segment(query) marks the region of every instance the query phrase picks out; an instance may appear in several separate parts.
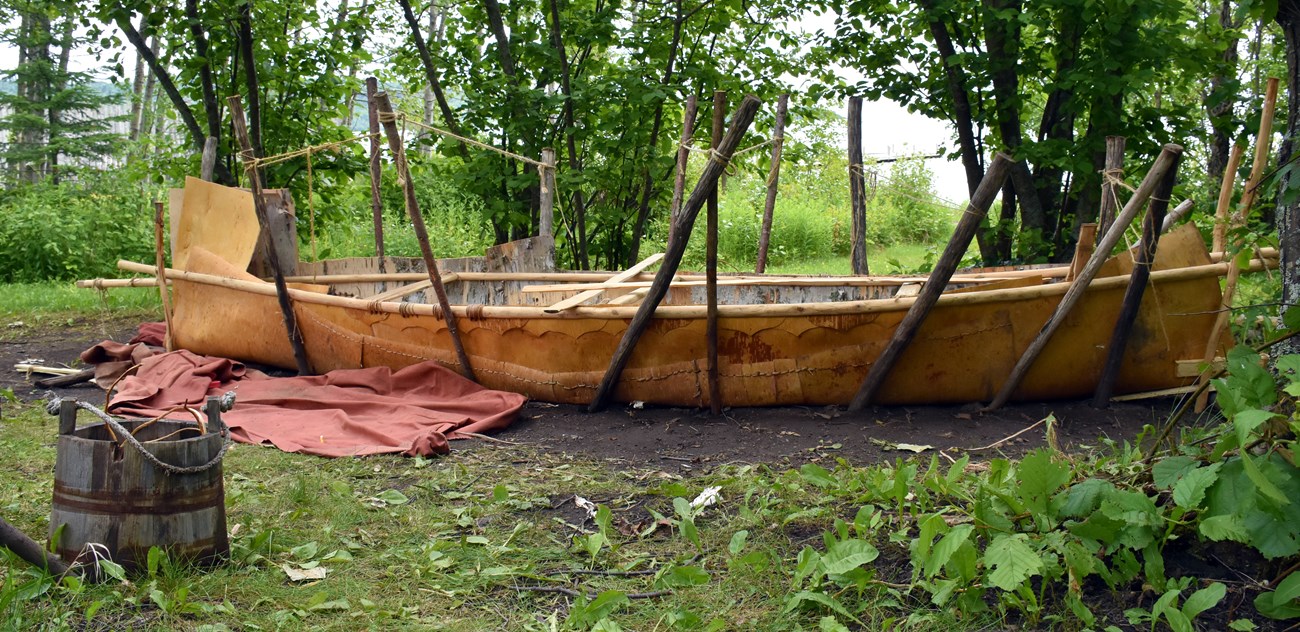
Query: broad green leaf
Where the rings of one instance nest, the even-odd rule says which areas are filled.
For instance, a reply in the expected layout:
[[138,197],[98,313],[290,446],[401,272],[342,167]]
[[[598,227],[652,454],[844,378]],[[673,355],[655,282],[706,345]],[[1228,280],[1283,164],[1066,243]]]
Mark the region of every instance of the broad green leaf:
[[934,577],[948,562],[956,551],[964,544],[968,543],[970,534],[974,531],[974,526],[969,524],[962,524],[954,527],[934,546],[924,564],[924,572],[926,577]]
[[823,617],[819,620],[818,627],[819,632],[850,632],[848,628],[846,627],[833,617],[828,615]]
[[879,551],[869,543],[863,540],[852,539],[834,543],[822,557],[821,562],[824,572],[833,575],[841,575],[870,562],[874,561],[879,555]]
[[388,505],[401,505],[409,502],[409,498],[404,494],[397,490],[390,489],[382,492],[376,496],[377,499]]
[[1233,416],[1233,425],[1240,445],[1245,446],[1250,443],[1251,433],[1261,425],[1275,417],[1275,413],[1269,411],[1256,409],[1241,410]]
[[749,533],[747,530],[741,530],[734,533],[729,543],[728,548],[729,553],[734,556],[740,553],[743,549],[746,543]]
[[1254,604],[1258,612],[1264,616],[1275,619],[1285,619],[1300,618],[1300,605],[1293,601],[1284,601],[1276,598],[1276,593],[1271,591],[1259,594],[1256,598]]
[[1216,480],[1218,471],[1221,466],[1221,462],[1205,467],[1200,467],[1188,470],[1178,480],[1174,485],[1172,494],[1174,502],[1180,507],[1187,509],[1194,509],[1199,507],[1204,499],[1207,491]]
[[661,576],[660,581],[663,585],[673,587],[679,587],[708,584],[711,578],[710,574],[700,567],[694,566],[675,566]]
[[1042,569],[1042,560],[1027,543],[1028,537],[1024,534],[1004,535],[994,538],[985,551],[985,562],[992,569],[987,578],[990,584],[1008,592],[1014,591],[1031,576],[1040,573]]
[[828,470],[814,463],[807,463],[800,467],[800,475],[809,482],[819,487],[833,487],[837,485],[837,482]]
[[1214,541],[1230,540],[1247,544],[1249,536],[1239,516],[1233,514],[1212,516],[1201,521],[1199,525],[1199,531],[1205,537]]
[[1254,457],[1247,456],[1244,451],[1239,458],[1247,475],[1261,493],[1282,505],[1290,504],[1290,500],[1283,494],[1269,477],[1261,470]]
[[855,617],[835,598],[820,592],[801,591],[787,598],[785,612],[790,612],[799,608],[804,604],[809,602],[821,605],[862,625],[861,621]]
[[1193,620],[1201,613],[1217,605],[1226,594],[1226,586],[1219,582],[1213,582],[1208,586],[1192,593],[1186,600],[1181,610],[1188,620]]
[[1293,572],[1276,585],[1274,591],[1275,595],[1274,600],[1279,603],[1293,601],[1300,598],[1300,573]]
[[1169,489],[1185,474],[1199,465],[1199,460],[1186,456],[1179,455],[1162,459],[1152,466],[1153,481],[1157,488],[1164,489]]
[[1098,509],[1103,493],[1107,490],[1113,488],[1113,483],[1099,479],[1091,478],[1071,486],[1065,493],[1065,499],[1059,510],[1060,515],[1064,517],[1085,517]]

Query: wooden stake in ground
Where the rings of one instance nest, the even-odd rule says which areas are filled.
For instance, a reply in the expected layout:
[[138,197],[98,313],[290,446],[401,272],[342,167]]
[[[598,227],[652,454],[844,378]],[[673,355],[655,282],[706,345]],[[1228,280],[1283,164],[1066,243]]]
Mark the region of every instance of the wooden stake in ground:
[[273,227],[268,214],[262,187],[262,181],[256,166],[256,158],[249,138],[241,100],[237,94],[228,98],[234,132],[241,148],[240,157],[245,166],[254,201],[255,210],[262,230],[267,236],[267,260],[271,268],[279,304],[299,375],[310,375],[311,371],[302,335],[296,323],[296,318],[284,278],[283,270],[272,236]]
[[370,156],[369,161],[370,185],[375,251],[375,255],[379,260],[379,269],[381,273],[385,271],[384,257],[385,253],[383,227],[383,208],[381,192],[381,162],[382,146],[379,134],[380,126],[377,106],[375,99],[378,92],[377,79],[369,76],[365,81],[367,96],[370,140],[369,145]]
[[1170,168],[1152,194],[1148,212],[1143,222],[1142,237],[1116,324],[1108,350],[1107,358],[1094,395],[1092,406],[1099,408],[1107,407],[1114,390],[1114,386],[1119,374],[1123,358],[1149,279],[1171,194],[1176,178],[1181,154]]
[[747,94],[733,115],[731,124],[718,149],[712,153],[695,188],[674,222],[673,238],[667,245],[664,259],[646,296],[630,323],[588,408],[589,412],[597,412],[604,409],[638,341],[665,295],[681,261],[695,220],[710,193],[715,191],[720,177],[729,164],[731,158],[749,127],[761,102],[757,97]]
[[[1259,190],[1269,158],[1271,146],[1272,131],[1278,88],[1278,78],[1269,78],[1261,113],[1260,125],[1252,169],[1237,210],[1230,222],[1232,228],[1242,225],[1249,216]],[[1230,258],[1222,295],[1221,307],[1206,344],[1205,363],[1212,364],[1218,352],[1219,340],[1226,329],[1234,302],[1235,292],[1240,273],[1239,261],[1235,256]],[[1195,402],[1194,412],[1202,412],[1208,404],[1208,390],[1203,390]],[[1202,374],[1198,382],[1208,381],[1208,374]],[[1239,248],[1244,245],[1238,238],[1233,245]]]
[[994,158],[961,218],[950,241],[935,266],[917,298],[895,330],[885,349],[873,364],[849,407],[849,411],[859,411],[869,404],[941,295],[960,262],[1008,174],[1011,161],[1006,155],[998,153]]
[[778,102],[773,136],[769,175],[767,181],[767,189],[755,271],[760,274],[765,272],[773,220],[774,210],[778,189],[780,165],[789,95],[782,93]]
[[172,312],[170,303],[168,287],[163,274],[166,267],[164,249],[164,204],[160,201],[154,201],[155,211],[155,263],[159,271],[157,281],[164,318],[167,329],[164,339],[164,348],[171,350],[172,324]]
[[406,160],[403,142],[387,92],[379,92],[375,96],[380,121],[384,129],[397,171],[398,180],[402,183],[406,210],[415,232],[431,283],[433,287],[463,374],[467,378],[477,381],[472,367],[459,335],[456,316],[452,311],[436,261],[430,245],[427,230],[415,196],[414,187]]
[[[717,259],[718,237],[718,192],[716,186],[708,198],[707,209],[706,253],[706,346],[708,387],[711,413],[716,416],[721,414],[722,408],[718,363]],[[725,126],[725,112],[727,105],[727,93],[723,91],[715,91],[714,95],[710,144],[711,151],[717,151]]]
[[1105,235],[1108,231],[1115,218],[1116,213],[1119,207],[1118,198],[1116,193],[1117,187],[1115,180],[1123,180],[1123,158],[1126,139],[1122,136],[1106,136],[1106,142],[1105,165],[1103,174],[1101,198],[1098,219],[1098,234]]
[[670,206],[668,242],[672,240],[673,234],[673,228],[676,224],[676,219],[680,212],[684,190],[686,173],[689,160],[690,147],[693,142],[694,125],[697,113],[698,105],[697,96],[691,95],[687,101],[683,117],[683,125],[681,138],[677,154],[673,195]]
[[38,568],[44,569],[55,575],[60,576],[66,575],[69,571],[68,565],[60,558],[47,551],[39,544],[0,517],[0,545],[10,550],[20,558]]
[[862,98],[857,96],[849,98],[847,125],[848,161],[850,192],[851,234],[851,267],[854,275],[869,275],[869,269],[866,251],[866,223],[864,170],[862,150]]
[[541,162],[546,166],[538,168],[540,185],[539,198],[538,236],[547,238],[549,258],[552,266],[554,261],[554,230],[553,226],[554,204],[556,189],[556,177],[557,155],[555,148],[546,147],[541,150]]
[[1043,326],[1038,335],[1022,355],[995,398],[984,410],[989,411],[999,408],[1008,401],[1034,362],[1083,295],[1139,210],[1146,202],[1158,184],[1182,152],[1182,146],[1167,144],[1138,188],[1097,245],[1088,262],[1073,281],[1053,314]]

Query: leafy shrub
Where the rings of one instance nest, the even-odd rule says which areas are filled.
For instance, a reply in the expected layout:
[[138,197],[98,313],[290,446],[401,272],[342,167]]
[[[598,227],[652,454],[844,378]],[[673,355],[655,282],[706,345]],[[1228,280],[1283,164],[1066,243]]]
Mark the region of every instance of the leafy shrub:
[[152,193],[111,174],[93,174],[80,181],[58,183],[44,182],[16,187],[0,194],[0,282],[22,282],[115,276],[115,264],[118,259],[152,261],[154,251]]

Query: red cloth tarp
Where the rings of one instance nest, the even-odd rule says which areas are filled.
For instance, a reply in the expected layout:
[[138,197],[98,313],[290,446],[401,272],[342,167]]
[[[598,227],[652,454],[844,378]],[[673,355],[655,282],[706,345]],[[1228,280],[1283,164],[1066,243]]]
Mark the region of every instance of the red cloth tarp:
[[[331,457],[397,453],[414,456],[449,452],[448,438],[503,429],[513,422],[526,399],[523,395],[484,388],[430,361],[396,371],[383,367],[333,371],[323,376],[272,378],[227,359],[198,356],[183,350],[143,358],[139,371],[121,380],[109,410],[118,414],[153,417],[180,403],[201,404],[205,397],[233,390],[237,395],[236,406],[222,416],[236,441],[259,444],[269,443],[282,450]],[[193,417],[173,414],[178,420]]]

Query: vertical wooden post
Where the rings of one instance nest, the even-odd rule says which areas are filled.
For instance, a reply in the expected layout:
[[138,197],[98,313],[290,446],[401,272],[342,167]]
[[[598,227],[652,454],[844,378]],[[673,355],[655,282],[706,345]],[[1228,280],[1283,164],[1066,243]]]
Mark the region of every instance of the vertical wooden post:
[[767,262],[773,219],[775,202],[778,190],[780,163],[784,137],[784,131],[789,95],[783,93],[779,99],[777,107],[769,172],[762,225],[759,240],[755,273],[764,273]]
[[989,411],[998,409],[1007,402],[1034,362],[1086,291],[1115,246],[1119,242],[1128,226],[1182,152],[1182,146],[1166,144],[1145,178],[1097,245],[1091,258],[1073,281],[1052,315],[1043,326],[1038,335],[1022,355],[994,399],[984,410]]
[[77,415],[78,407],[76,401],[69,398],[60,400],[59,415],[59,426],[58,433],[61,435],[70,435],[75,431],[76,427]]
[[1213,227],[1211,252],[1223,252],[1225,248],[1231,201],[1237,173],[1246,148],[1239,142],[1233,146],[1228,163],[1221,180],[1221,187],[1217,201],[1214,226]]
[[210,136],[206,136],[201,156],[200,178],[205,181],[210,182],[213,180],[213,175],[216,163],[217,153],[217,138]]
[[1113,222],[1119,206],[1116,191],[1116,186],[1111,177],[1122,179],[1123,175],[1122,167],[1126,140],[1124,136],[1106,136],[1106,148],[1100,205],[1098,217],[1098,234],[1105,235]]
[[851,227],[851,267],[854,275],[869,275],[869,268],[866,250],[865,181],[864,181],[861,126],[862,120],[862,98],[855,96],[849,99],[847,119],[847,133],[849,172]]
[[691,94],[688,98],[683,115],[683,123],[681,139],[678,147],[673,196],[670,206],[668,241],[672,241],[674,227],[681,208],[684,192],[685,180],[689,159],[690,146],[693,142],[694,125],[698,108],[698,101],[696,95]]
[[365,81],[367,96],[370,141],[369,145],[370,157],[369,163],[371,199],[375,248],[375,256],[379,259],[380,273],[385,272],[385,253],[383,229],[383,207],[381,193],[381,164],[382,144],[379,136],[380,126],[377,107],[375,100],[378,90],[376,77],[368,77]]
[[[538,236],[553,237],[553,222],[555,191],[555,182],[557,159],[557,154],[554,148],[547,147],[542,149],[541,156],[541,161],[545,166],[539,169],[540,188],[539,193],[539,213]],[[551,251],[555,250],[552,244]]]
[[1117,380],[1124,355],[1147,285],[1169,203],[1169,199],[1176,180],[1180,156],[1179,155],[1152,194],[1148,212],[1143,222],[1142,237],[1116,324],[1108,350],[1106,361],[1096,389],[1092,403],[1093,407],[1102,408],[1108,406]]
[[[718,362],[717,264],[718,234],[718,192],[716,187],[708,198],[707,211],[706,254],[706,342],[707,368],[710,410],[713,415],[721,415],[722,407]],[[710,149],[716,152],[724,132],[727,91],[714,91]]]
[[913,304],[896,329],[885,349],[873,364],[849,407],[849,411],[859,411],[869,404],[901,355],[910,343],[944,290],[964,255],[1008,174],[1011,162],[1007,156],[999,153],[994,158],[960,219],[952,237]]
[[267,237],[267,260],[271,267],[278,301],[299,375],[310,375],[311,371],[303,339],[296,322],[296,318],[287,288],[277,250],[271,237],[273,229],[267,210],[260,176],[254,162],[256,158],[249,137],[241,101],[239,95],[231,95],[228,99],[234,131],[241,148],[240,157],[246,167],[249,183],[254,200],[254,206],[262,231]]
[[761,101],[753,95],[746,95],[732,117],[731,124],[715,154],[711,155],[694,190],[685,203],[675,222],[673,238],[666,246],[665,254],[655,278],[637,312],[630,323],[588,408],[589,412],[597,412],[604,409],[638,341],[665,295],[683,257],[694,222],[710,193],[716,190],[718,181],[750,125]]
[[167,282],[165,276],[164,223],[164,204],[160,201],[154,201],[155,215],[154,221],[155,227],[155,261],[157,282],[163,314],[167,329],[164,339],[164,347],[170,350],[173,331],[172,322],[172,315]]
[[428,233],[415,197],[414,187],[406,160],[403,142],[387,92],[379,92],[375,96],[380,121],[383,126],[394,161],[398,178],[402,182],[406,209],[415,231],[428,274],[435,293],[463,374],[468,378],[477,381],[459,334],[456,317],[452,311],[434,254],[429,243]]
[[[1254,160],[1251,171],[1236,212],[1229,222],[1234,227],[1242,225],[1249,216],[1264,176],[1270,154],[1273,124],[1278,88],[1278,78],[1269,78],[1262,107],[1259,131],[1256,141]],[[1209,364],[1214,361],[1222,334],[1226,330],[1240,273],[1236,256],[1230,258],[1222,295],[1221,307],[1206,344],[1205,362]],[[1208,390],[1203,390],[1195,402],[1194,412],[1202,412],[1208,404]],[[1208,372],[1200,376],[1199,382],[1208,381]],[[1238,241],[1235,245],[1244,245]]]

